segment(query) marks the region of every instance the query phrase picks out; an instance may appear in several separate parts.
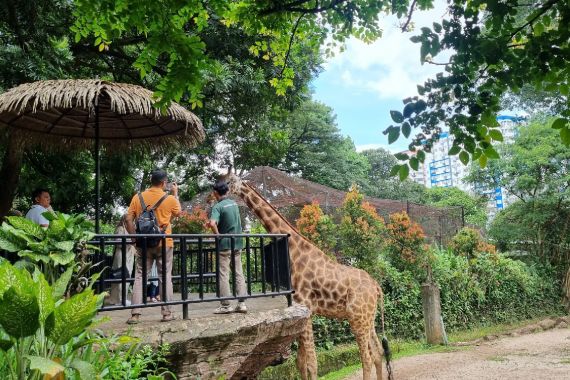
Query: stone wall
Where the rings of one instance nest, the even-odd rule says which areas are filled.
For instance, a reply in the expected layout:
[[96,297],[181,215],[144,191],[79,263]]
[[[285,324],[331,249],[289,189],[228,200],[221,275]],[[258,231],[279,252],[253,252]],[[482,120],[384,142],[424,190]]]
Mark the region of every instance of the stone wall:
[[169,343],[171,347],[171,354],[168,358],[171,364],[171,369],[180,380],[191,379],[249,379],[255,378],[265,367],[282,361],[289,356],[291,344],[300,334],[309,317],[309,311],[303,306],[295,304],[291,307],[245,314],[213,315],[208,318],[199,318],[187,320],[180,320],[157,326],[150,330],[137,326],[131,334],[140,338],[145,343],[158,344]]

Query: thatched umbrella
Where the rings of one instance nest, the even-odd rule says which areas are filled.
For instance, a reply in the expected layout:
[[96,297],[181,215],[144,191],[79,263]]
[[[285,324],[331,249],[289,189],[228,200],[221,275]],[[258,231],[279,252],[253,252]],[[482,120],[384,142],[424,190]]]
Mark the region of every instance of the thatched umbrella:
[[87,148],[95,142],[96,182],[96,200],[95,204],[96,224],[96,231],[99,232],[100,170],[100,143],[104,144],[109,150],[121,150],[137,146],[159,149],[175,146],[194,147],[203,140],[205,136],[201,121],[194,114],[174,102],[165,110],[155,109],[152,92],[139,86],[98,80],[49,80],[20,85],[0,95],[0,128],[14,128],[11,132],[12,136],[28,145],[37,145],[52,149]]

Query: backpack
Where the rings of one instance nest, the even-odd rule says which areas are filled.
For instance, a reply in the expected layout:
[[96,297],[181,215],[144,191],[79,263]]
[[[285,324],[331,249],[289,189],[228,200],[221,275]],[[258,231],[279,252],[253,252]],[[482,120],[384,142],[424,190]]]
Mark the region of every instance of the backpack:
[[[156,204],[149,209],[145,203],[141,193],[138,193],[142,209],[142,212],[135,221],[137,234],[165,234],[158,224],[158,221],[154,212],[168,195],[166,194],[160,198]],[[146,248],[152,248],[157,247],[161,241],[161,237],[152,238],[147,236],[146,241]],[[145,238],[136,238],[136,247],[142,247],[144,243]]]

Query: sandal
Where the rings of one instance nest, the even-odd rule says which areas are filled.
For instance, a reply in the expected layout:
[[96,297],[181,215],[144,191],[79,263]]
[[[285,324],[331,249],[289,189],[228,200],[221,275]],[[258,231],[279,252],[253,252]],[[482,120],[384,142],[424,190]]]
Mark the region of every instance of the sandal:
[[134,314],[128,319],[126,323],[130,325],[140,324],[138,323],[142,322],[140,320],[140,314]]
[[176,320],[176,318],[174,314],[172,312],[171,314],[165,315],[162,317],[161,322],[167,322]]

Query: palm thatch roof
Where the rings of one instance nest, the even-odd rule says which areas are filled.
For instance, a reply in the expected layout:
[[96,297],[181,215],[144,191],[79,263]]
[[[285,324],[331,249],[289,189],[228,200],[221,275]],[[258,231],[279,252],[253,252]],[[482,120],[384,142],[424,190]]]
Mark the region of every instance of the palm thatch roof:
[[173,103],[165,110],[156,109],[152,92],[139,86],[98,80],[49,80],[23,84],[0,95],[0,129],[11,128],[11,132],[28,144],[43,145],[57,148],[82,147],[92,146],[92,140],[96,138],[95,125],[98,117],[99,127],[99,136],[102,144],[111,149],[144,145],[156,148],[171,146],[175,144],[179,146],[192,147],[203,141],[205,134],[201,122],[198,117],[178,104]]

